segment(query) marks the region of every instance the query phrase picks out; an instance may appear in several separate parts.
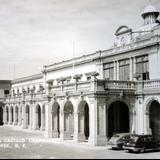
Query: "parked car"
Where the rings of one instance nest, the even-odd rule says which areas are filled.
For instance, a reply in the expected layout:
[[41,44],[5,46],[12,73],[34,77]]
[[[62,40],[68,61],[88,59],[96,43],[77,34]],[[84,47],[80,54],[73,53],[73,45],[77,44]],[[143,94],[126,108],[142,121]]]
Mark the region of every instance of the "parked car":
[[129,141],[124,144],[123,149],[125,150],[127,150],[131,153],[136,152],[140,153],[144,153],[146,151],[159,151],[160,149],[160,143],[156,141],[153,137],[154,136],[148,135],[132,135],[129,140]]
[[129,133],[119,133],[121,134],[117,134],[112,137],[109,141],[108,143],[108,147],[112,149],[118,149],[122,150],[123,149],[123,145],[127,142],[128,142],[128,141],[130,138],[131,134]]

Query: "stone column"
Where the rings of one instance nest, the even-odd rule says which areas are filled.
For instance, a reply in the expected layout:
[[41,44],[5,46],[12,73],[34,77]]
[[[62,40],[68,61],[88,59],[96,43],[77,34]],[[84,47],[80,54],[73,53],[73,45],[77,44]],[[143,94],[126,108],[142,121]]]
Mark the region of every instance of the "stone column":
[[32,120],[33,122],[32,123],[33,125],[32,130],[36,130],[36,126],[37,128],[36,123],[36,108],[35,104],[32,108],[32,113],[33,117]]
[[117,61],[117,80],[119,80],[119,61]]
[[14,116],[13,121],[13,125],[14,125],[18,124],[16,122],[17,117],[15,116],[17,116],[16,111],[16,107],[14,107],[13,110],[13,118]]
[[134,105],[131,112],[130,110],[130,132],[133,133],[137,133],[137,114],[135,106]]
[[[136,73],[136,58],[134,56],[133,61],[133,74],[135,77]],[[136,78],[133,79],[136,80]]]
[[133,81],[133,58],[130,58],[130,81]]
[[17,111],[17,107],[14,107],[14,125],[18,125],[18,122],[16,121],[20,120],[18,118],[18,114],[19,108]]
[[29,122],[28,114],[30,113],[25,112],[25,129],[28,129],[29,127],[28,120]]
[[52,126],[51,113],[51,107],[52,109],[51,103],[48,102],[48,104],[47,102],[45,108],[46,106],[46,129],[44,133],[46,138],[52,138]]
[[52,119],[51,117],[52,121],[52,137],[54,138],[58,138],[57,123],[58,125],[57,120],[57,113],[53,113],[52,111],[51,115]]
[[137,134],[145,134],[145,130],[144,125],[145,121],[144,120],[144,114],[145,114],[144,110],[144,106],[143,102],[144,104],[143,98],[144,97],[140,96],[136,99],[136,105],[138,106],[137,109]]
[[10,106],[9,109],[9,125],[12,125],[12,111]]
[[79,112],[78,115],[78,121],[77,125],[78,129],[78,141],[85,141],[86,140],[84,127],[85,123],[85,118],[84,120],[85,116],[84,118],[84,112]]
[[99,54],[99,58],[95,61],[96,65],[96,72],[99,73],[98,79],[99,77],[99,79],[103,79],[104,77],[103,64],[101,56],[102,52],[100,50],[99,52],[98,50],[97,55]]
[[22,124],[22,106],[20,106],[19,111],[19,121],[18,125],[21,126]]
[[78,142],[79,140],[79,134],[78,125],[79,127],[78,122],[78,112],[75,112],[74,115],[74,141]]
[[34,117],[35,125],[35,130],[36,130],[40,129],[38,127],[38,111],[36,106],[35,108],[35,112],[33,113],[35,118]]
[[[107,142],[109,140],[109,136],[108,131],[109,128],[108,123],[108,111],[109,113],[108,108],[106,108],[106,132]],[[108,107],[108,106],[107,105],[107,107]]]
[[25,104],[23,104],[22,111],[22,128],[25,129],[26,129],[26,109]]
[[72,137],[74,137],[74,133],[73,129],[74,125],[74,113],[64,113],[64,125],[65,123],[64,128],[65,128],[64,131],[64,140],[72,140]]
[[30,130],[32,130],[33,126],[33,117],[34,117],[33,113],[33,109],[34,103],[31,103],[30,106],[30,111],[29,109],[30,112],[29,113],[30,117],[29,115],[30,119],[30,122],[28,128]]
[[3,123],[6,124],[7,124],[7,111],[5,106],[3,109]]
[[42,107],[41,121],[41,130],[44,131],[45,129],[45,107],[44,109],[45,106]]
[[100,98],[99,100],[98,98],[97,118],[98,123],[97,126],[98,124],[97,129],[98,136],[97,141],[97,145],[100,146],[106,146],[107,142],[106,129],[107,131],[106,126],[106,108],[105,99]]
[[145,113],[144,117],[145,121],[144,119],[144,129],[145,129],[144,133],[148,135],[152,134],[152,131],[150,127],[150,116],[149,111],[145,111],[144,115]]
[[60,139],[63,140],[64,140],[65,136],[64,135],[64,100],[61,100],[59,103],[61,109],[60,110]]
[[117,72],[116,61],[114,61],[114,80],[117,80]]
[[98,72],[99,74],[99,78],[102,79],[104,78],[104,75],[103,64],[102,60],[99,60],[97,68],[98,67],[99,68]]
[[97,100],[94,96],[89,98],[90,100],[90,105],[89,103],[90,109],[89,113],[90,117],[90,123],[89,121],[90,127],[90,131],[89,144],[93,146],[97,146],[98,145],[97,142]]
[[64,113],[65,112],[61,111],[60,118],[60,137],[63,141],[64,139]]

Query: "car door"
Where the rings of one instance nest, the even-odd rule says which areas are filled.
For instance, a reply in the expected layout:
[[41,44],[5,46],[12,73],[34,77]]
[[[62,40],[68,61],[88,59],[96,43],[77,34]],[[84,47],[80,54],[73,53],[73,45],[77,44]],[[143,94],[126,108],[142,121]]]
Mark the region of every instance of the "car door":
[[136,148],[141,148],[139,149],[144,148],[145,144],[144,143],[144,138],[143,137],[139,137],[138,142],[137,140]]
[[146,150],[150,150],[153,149],[154,143],[153,145],[152,137],[148,136],[145,138],[146,148]]
[[156,147],[156,142],[152,136],[148,136],[147,139],[146,143],[147,141],[147,148],[146,146],[147,150],[154,150]]

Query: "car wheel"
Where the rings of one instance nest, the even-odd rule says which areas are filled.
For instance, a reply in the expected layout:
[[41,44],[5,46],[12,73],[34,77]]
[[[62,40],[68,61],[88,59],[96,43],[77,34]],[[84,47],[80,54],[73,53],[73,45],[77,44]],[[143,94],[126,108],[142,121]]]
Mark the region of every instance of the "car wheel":
[[118,145],[118,150],[122,150],[123,149],[123,145]]
[[129,150],[129,153],[133,153],[133,151],[131,150]]
[[145,148],[142,148],[140,151],[140,153],[144,153],[145,152]]

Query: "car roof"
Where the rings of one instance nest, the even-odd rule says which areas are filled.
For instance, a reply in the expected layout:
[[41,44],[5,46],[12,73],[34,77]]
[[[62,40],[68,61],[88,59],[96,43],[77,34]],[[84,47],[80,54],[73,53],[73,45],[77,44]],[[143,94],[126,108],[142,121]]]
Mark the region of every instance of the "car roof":
[[131,133],[116,133],[118,134],[114,134],[117,135],[122,136],[131,135]]

